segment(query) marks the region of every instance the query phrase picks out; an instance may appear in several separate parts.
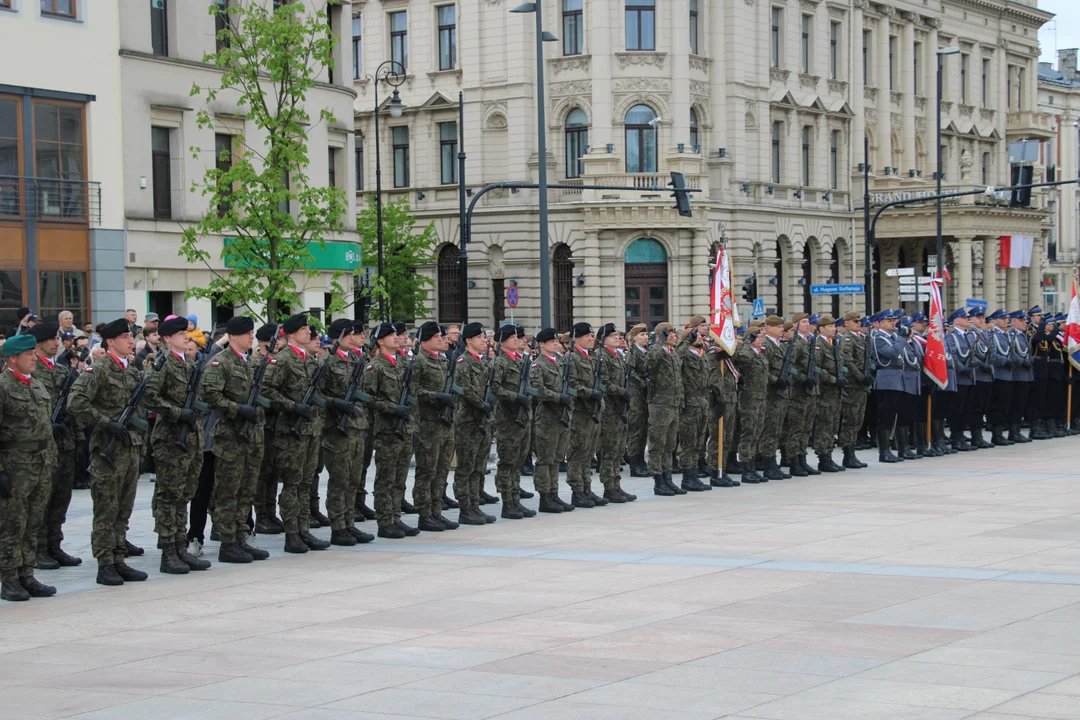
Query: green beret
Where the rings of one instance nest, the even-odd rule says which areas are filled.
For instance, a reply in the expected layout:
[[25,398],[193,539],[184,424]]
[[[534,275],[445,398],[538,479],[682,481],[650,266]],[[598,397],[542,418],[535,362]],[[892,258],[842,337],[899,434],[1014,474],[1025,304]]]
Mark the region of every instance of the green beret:
[[2,348],[4,357],[9,357],[17,355],[29,350],[36,349],[37,342],[33,335],[29,334],[20,334],[6,340]]

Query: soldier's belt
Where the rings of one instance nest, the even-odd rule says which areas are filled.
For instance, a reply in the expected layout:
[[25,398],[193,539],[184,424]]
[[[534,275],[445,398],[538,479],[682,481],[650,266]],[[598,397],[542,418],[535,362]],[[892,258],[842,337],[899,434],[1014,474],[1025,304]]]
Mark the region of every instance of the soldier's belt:
[[45,450],[49,447],[47,439],[42,441],[4,442],[0,442],[0,450],[21,450],[40,451]]

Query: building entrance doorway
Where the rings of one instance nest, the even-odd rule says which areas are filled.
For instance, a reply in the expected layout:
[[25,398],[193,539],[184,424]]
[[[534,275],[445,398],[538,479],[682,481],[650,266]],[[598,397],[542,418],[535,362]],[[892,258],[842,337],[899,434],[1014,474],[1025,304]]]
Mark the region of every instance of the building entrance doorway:
[[662,245],[656,240],[649,238],[643,238],[635,241],[628,246],[625,256],[624,272],[625,276],[625,325],[627,330],[637,324],[645,323],[651,331],[657,324],[669,319],[670,305],[668,282],[667,255]]

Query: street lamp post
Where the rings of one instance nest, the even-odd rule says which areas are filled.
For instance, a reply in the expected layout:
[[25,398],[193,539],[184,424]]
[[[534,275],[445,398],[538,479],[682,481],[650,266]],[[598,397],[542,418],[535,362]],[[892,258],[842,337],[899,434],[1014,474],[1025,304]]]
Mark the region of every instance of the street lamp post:
[[943,87],[943,64],[942,57],[946,55],[952,55],[960,53],[960,49],[956,46],[937,49],[936,88],[937,93],[936,112],[936,118],[937,126],[936,131],[937,153],[936,184],[936,248],[937,257],[936,277],[941,278],[943,266],[943,232],[942,209],[942,187],[943,165],[941,149],[942,135],[942,115],[941,110]]
[[[375,152],[376,156],[376,198],[377,220],[377,257],[379,282],[383,277],[383,258],[384,254],[383,241],[381,186],[381,165],[378,88],[381,81],[394,88],[388,108],[392,118],[400,118],[404,109],[397,89],[405,80],[404,67],[396,61],[388,60],[379,65],[373,76],[366,77],[373,82],[375,106],[374,111]],[[379,320],[383,321],[387,320],[384,295],[380,292],[379,301]]]

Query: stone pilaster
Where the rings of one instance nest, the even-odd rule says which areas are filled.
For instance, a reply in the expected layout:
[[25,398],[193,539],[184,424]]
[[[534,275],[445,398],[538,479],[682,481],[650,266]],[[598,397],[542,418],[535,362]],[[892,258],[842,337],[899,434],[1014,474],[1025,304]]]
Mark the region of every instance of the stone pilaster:
[[[583,50],[590,55],[592,91],[591,97],[592,115],[589,131],[590,151],[593,146],[601,153],[607,145],[615,143],[612,127],[613,99],[612,90],[612,36],[614,31],[612,27],[612,0],[593,0],[587,6],[587,45]],[[562,14],[556,14],[554,18],[559,18]],[[561,37],[562,32],[556,32]]]

